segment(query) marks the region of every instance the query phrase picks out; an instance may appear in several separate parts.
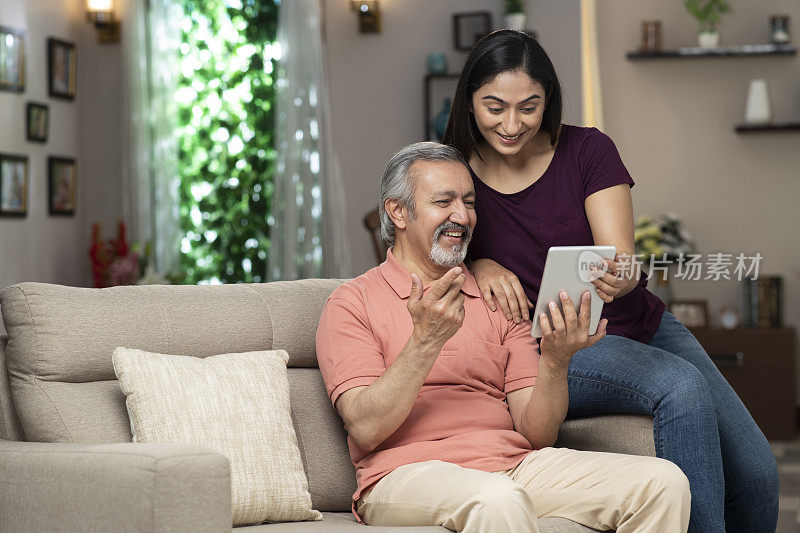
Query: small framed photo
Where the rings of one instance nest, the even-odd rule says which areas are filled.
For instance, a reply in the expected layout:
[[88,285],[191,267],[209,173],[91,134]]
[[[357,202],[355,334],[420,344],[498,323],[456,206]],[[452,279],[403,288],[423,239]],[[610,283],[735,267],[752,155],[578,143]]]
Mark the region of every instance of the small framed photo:
[[11,29],[6,27],[0,26],[0,90],[15,92],[23,92],[25,88],[25,36],[24,32]]
[[27,119],[26,121],[27,141],[47,143],[49,130],[49,107],[46,105],[32,102],[28,102],[26,115]]
[[52,38],[48,38],[48,68],[49,94],[51,97],[72,100],[75,98],[77,81],[77,55],[75,45],[72,43]]
[[76,163],[74,159],[55,157],[48,158],[48,197],[49,213],[52,215],[74,215],[76,202],[77,183]]
[[685,301],[671,301],[668,306],[668,310],[687,328],[705,328],[709,326],[709,321],[707,303],[701,300],[689,300]]
[[25,217],[27,213],[28,199],[28,181],[29,171],[28,160],[27,156],[0,154],[0,216],[6,216]]
[[487,34],[491,32],[491,12],[482,12],[475,12],[457,13],[453,15],[453,40],[455,49],[462,51],[470,51],[475,43]]

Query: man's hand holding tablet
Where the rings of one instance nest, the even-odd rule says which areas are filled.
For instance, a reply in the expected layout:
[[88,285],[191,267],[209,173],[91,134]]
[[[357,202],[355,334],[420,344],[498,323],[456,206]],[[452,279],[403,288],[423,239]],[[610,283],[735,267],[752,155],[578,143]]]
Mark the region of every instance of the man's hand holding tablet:
[[553,324],[552,328],[546,313],[542,312],[535,319],[534,323],[539,325],[543,333],[539,343],[540,353],[547,364],[558,366],[568,366],[573,355],[579,350],[593,345],[605,336],[607,320],[602,318],[596,331],[593,335],[589,335],[591,308],[590,304],[591,292],[587,290],[582,294],[578,313],[565,290],[560,295],[562,313],[554,301],[548,304]]
[[[616,250],[614,246],[567,246],[549,248],[535,308],[531,335],[546,342],[545,335],[550,336],[550,343],[565,339],[574,334],[586,338],[587,346],[592,345],[605,335],[605,319],[601,329],[599,329],[603,301],[597,293],[592,281],[605,271],[604,259],[614,259]],[[577,311],[573,302],[578,302]],[[586,325],[581,321],[586,317]]]

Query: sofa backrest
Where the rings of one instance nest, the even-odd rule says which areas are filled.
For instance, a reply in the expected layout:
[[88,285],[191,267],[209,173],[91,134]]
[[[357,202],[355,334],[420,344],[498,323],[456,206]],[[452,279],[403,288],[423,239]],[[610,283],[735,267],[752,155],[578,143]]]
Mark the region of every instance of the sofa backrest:
[[5,360],[5,352],[8,338],[5,334],[0,337],[0,439],[6,440],[17,441],[24,440],[24,437],[19,420],[14,409],[13,404],[11,399]]
[[8,336],[5,354],[12,401],[26,440],[46,442],[130,442],[132,437],[124,398],[114,373],[110,356],[117,345],[160,353],[199,356],[284,348],[291,356],[288,364],[293,416],[315,508],[326,510],[349,510],[356,477],[348,454],[342,422],[330,404],[315,359],[315,333],[321,311],[328,296],[342,281],[313,279],[300,281],[212,286],[128,286],[103,289],[88,289],[37,283],[21,283],[0,291],[0,309]]

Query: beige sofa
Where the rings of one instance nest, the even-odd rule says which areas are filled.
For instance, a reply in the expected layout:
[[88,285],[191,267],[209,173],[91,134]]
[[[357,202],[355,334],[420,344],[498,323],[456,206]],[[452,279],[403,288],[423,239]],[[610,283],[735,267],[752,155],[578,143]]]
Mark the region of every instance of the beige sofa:
[[[7,333],[0,343],[0,529],[4,533],[40,531],[94,531],[189,532],[231,530],[230,464],[223,454],[202,446],[133,443],[124,398],[112,368],[111,353],[117,345],[163,353],[204,355],[281,348],[288,350],[292,412],[314,508],[323,511],[324,521],[287,524],[264,524],[241,529],[278,533],[282,531],[359,532],[368,527],[356,523],[349,511],[355,481],[342,423],[328,401],[315,357],[315,331],[324,301],[340,282],[334,279],[218,286],[158,286],[87,289],[26,282],[2,290],[0,308]],[[652,420],[648,417],[608,416],[566,421],[558,445],[589,449],[653,455]],[[592,531],[569,520],[540,519],[542,533]],[[446,531],[439,527],[370,529],[389,531]]]

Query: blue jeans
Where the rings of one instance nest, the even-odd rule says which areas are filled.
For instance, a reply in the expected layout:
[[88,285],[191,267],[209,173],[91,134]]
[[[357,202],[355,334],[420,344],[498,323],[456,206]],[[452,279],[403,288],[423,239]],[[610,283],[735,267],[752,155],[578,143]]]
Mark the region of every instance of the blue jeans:
[[568,417],[618,413],[645,414],[654,416],[654,441],[657,456],[671,461],[681,468],[689,480],[691,491],[691,507],[690,532],[774,532],[777,524],[779,483],[776,462],[769,443],[741,401],[695,338],[671,313],[665,312],[654,338],[647,344],[610,334],[590,348],[579,351],[570,362],[568,382],[570,399]]

